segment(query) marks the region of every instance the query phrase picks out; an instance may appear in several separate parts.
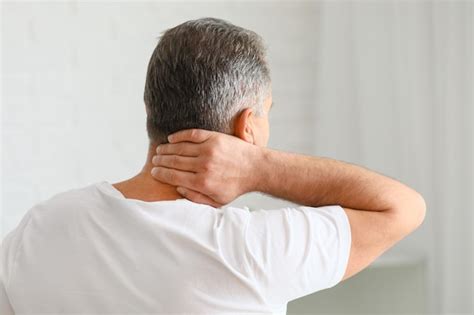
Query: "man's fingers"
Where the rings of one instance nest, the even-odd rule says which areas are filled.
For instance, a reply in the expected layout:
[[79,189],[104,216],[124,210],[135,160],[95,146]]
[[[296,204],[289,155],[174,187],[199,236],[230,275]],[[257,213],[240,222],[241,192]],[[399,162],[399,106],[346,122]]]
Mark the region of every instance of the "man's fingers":
[[195,177],[195,173],[177,170],[159,166],[152,168],[151,173],[152,176],[159,181],[175,186],[182,185],[187,187],[194,188]]
[[196,165],[196,157],[191,157],[175,155],[159,155],[155,155],[152,159],[152,163],[156,166],[163,166],[163,167],[176,169],[184,171],[197,172]]
[[187,142],[183,142],[181,143],[174,143],[162,144],[158,145],[156,149],[156,153],[159,155],[178,155],[182,156],[195,157],[199,156],[199,144]]
[[186,141],[197,143],[201,143],[205,141],[211,137],[213,132],[208,130],[202,129],[187,129],[185,130],[181,130],[172,134],[171,133],[168,137],[168,141],[171,143]]
[[197,203],[210,205],[211,206],[217,208],[221,207],[222,205],[216,202],[212,199],[205,195],[196,191],[182,187],[178,187],[177,190],[183,197]]

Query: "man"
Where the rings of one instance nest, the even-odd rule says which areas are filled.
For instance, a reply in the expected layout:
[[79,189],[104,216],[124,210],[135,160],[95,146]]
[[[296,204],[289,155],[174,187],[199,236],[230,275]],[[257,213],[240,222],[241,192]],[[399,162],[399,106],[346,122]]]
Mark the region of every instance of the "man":
[[[1,249],[2,305],[0,313],[168,314],[285,313],[288,301],[334,286],[365,268],[385,251],[417,228],[425,217],[425,201],[416,191],[392,179],[356,165],[330,159],[287,153],[266,148],[269,136],[268,115],[272,105],[270,73],[265,58],[265,48],[258,34],[219,19],[204,18],[187,22],[165,31],[154,51],[148,67],[144,98],[147,114],[147,128],[150,144],[147,160],[141,172],[132,178],[113,185],[105,181],[59,194],[29,210],[17,228],[6,236]],[[258,191],[295,202],[302,206],[252,211],[226,205],[237,197],[249,191]]]

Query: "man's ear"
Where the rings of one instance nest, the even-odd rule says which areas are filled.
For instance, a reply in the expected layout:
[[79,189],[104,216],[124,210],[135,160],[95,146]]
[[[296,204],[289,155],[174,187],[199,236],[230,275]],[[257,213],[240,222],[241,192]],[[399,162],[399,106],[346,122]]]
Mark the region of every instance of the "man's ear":
[[252,108],[246,108],[240,112],[237,116],[234,121],[234,135],[245,141],[253,144],[255,143],[254,130],[254,114]]

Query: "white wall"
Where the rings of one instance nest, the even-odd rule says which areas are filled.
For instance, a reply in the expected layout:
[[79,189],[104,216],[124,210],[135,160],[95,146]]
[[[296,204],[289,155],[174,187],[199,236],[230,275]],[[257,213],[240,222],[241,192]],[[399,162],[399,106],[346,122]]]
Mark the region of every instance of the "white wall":
[[[400,180],[421,192],[427,201],[428,209],[426,220],[422,227],[388,252],[427,256],[428,263],[429,309],[431,313],[467,313],[472,307],[472,230],[473,191],[472,144],[472,5],[466,2],[441,3],[419,2],[318,2],[302,1],[280,2],[195,2],[191,4],[172,2],[36,3],[2,3],[2,164],[1,237],[11,230],[32,205],[59,192],[105,179],[113,182],[132,176],[141,168],[146,156],[145,112],[142,98],[146,67],[159,33],[186,20],[207,16],[223,18],[261,34],[268,45],[275,106],[270,116],[271,130],[270,147],[288,151],[327,156],[363,165]],[[286,202],[251,193],[236,200],[234,204],[268,208],[281,205]]]
[[429,2],[424,1],[346,2],[322,2],[318,7],[320,14],[316,87],[315,120],[319,131],[315,135],[315,154],[329,156],[361,164],[395,178],[416,189],[426,198],[427,214],[423,226],[396,245],[390,252],[405,252],[411,255],[423,254],[427,260],[429,313],[473,314],[473,276],[472,267],[473,239],[472,234],[474,203],[473,132],[473,78],[474,2],[449,1]]

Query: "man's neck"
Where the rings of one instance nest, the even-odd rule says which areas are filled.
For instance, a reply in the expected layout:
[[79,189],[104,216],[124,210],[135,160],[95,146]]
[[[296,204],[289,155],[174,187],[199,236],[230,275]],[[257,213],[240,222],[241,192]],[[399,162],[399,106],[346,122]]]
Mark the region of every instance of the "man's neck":
[[174,200],[183,198],[176,190],[176,186],[169,185],[158,181],[151,176],[151,169],[154,167],[151,161],[155,154],[156,144],[150,144],[146,162],[140,173],[133,177],[124,181],[112,184],[119,191],[127,198],[148,201]]

